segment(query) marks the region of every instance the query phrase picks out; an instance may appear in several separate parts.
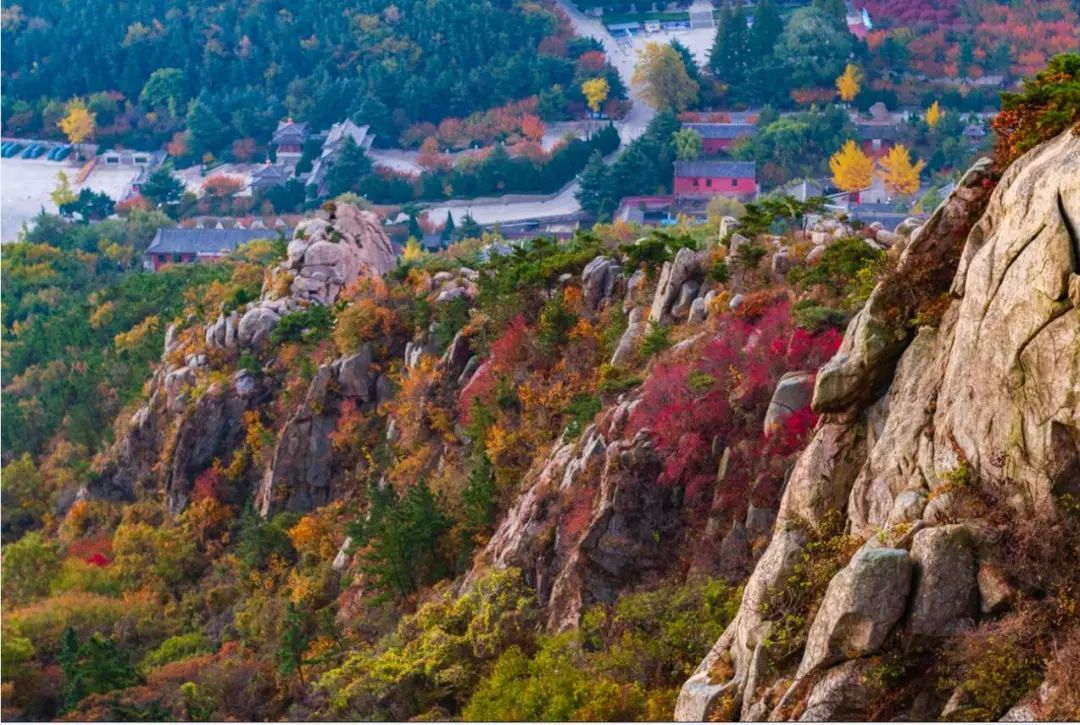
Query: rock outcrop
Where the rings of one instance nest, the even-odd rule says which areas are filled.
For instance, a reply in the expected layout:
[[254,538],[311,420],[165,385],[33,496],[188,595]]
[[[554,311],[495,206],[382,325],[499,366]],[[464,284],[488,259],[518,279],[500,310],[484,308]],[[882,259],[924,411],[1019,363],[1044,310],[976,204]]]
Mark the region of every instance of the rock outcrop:
[[300,406],[283,427],[276,439],[270,464],[264,472],[255,496],[255,508],[264,518],[283,510],[305,512],[327,503],[341,492],[334,489],[335,483],[342,483],[341,476],[334,476],[336,460],[330,436],[336,431],[343,402],[353,400],[360,411],[369,411],[375,408],[383,377],[372,370],[372,347],[366,343],[357,353],[339,359],[318,369]]
[[556,447],[527,478],[523,492],[495,532],[484,553],[484,559],[497,567],[521,567],[546,608],[549,627],[556,630],[576,625],[582,612],[594,602],[612,603],[623,589],[662,577],[678,545],[683,522],[677,490],[655,485],[661,463],[645,430],[627,439],[621,437],[632,403],[623,402],[585,430],[577,441]]
[[[798,702],[805,718],[864,717],[853,673],[894,633],[933,639],[973,625],[984,610],[1007,605],[1007,585],[989,580],[973,530],[953,525],[956,486],[986,487],[1017,517],[1054,516],[1056,497],[1080,487],[1080,149],[1080,137],[1067,132],[1015,161],[995,186],[988,161],[975,165],[925,224],[904,222],[912,231],[893,274],[881,282],[853,320],[837,355],[818,373],[812,406],[823,418],[789,478],[771,543],[748,581],[737,617],[682,689],[674,716],[699,721],[720,714],[721,703],[745,719],[798,717]],[[806,542],[800,531],[835,511],[846,512],[846,531],[867,542],[853,560],[832,579],[810,630],[799,666],[773,660],[765,643],[771,627],[762,607],[769,592],[785,583]],[[710,672],[733,668],[733,676],[715,681]],[[731,668],[713,668],[721,658]]]
[[[331,305],[342,290],[362,277],[381,277],[396,266],[396,254],[377,217],[373,212],[361,210],[351,204],[334,204],[331,210],[324,209],[298,225],[287,247],[286,259],[267,273],[260,299],[237,310],[222,314],[206,328],[205,339],[207,346],[233,350],[237,348],[259,347],[267,340],[281,318],[310,304]],[[463,286],[458,293],[467,295],[468,289]],[[452,295],[448,288],[443,294]]]

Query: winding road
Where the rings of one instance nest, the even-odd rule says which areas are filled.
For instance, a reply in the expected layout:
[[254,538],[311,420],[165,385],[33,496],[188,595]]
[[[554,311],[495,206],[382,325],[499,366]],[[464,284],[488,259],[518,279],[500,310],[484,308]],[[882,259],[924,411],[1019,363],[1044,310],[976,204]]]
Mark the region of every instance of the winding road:
[[[470,200],[453,201],[430,208],[427,215],[433,222],[442,223],[448,211],[453,213],[456,222],[469,213],[480,225],[570,215],[581,209],[574,195],[579,185],[574,180],[553,196],[538,196],[533,199],[523,199],[519,196],[513,202],[482,201],[478,203]],[[566,13],[578,36],[592,37],[602,43],[607,57],[618,71],[623,82],[630,91],[632,104],[626,118],[616,124],[623,146],[643,134],[656,112],[641,96],[641,87],[632,82],[635,54],[634,49],[621,47],[598,19],[584,15],[567,0],[556,0],[556,4]]]

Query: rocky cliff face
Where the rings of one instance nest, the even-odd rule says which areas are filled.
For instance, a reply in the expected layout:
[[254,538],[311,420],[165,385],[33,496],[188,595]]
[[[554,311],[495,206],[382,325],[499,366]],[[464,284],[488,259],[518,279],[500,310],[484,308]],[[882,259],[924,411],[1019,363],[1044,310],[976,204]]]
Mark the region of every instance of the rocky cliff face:
[[[87,494],[111,500],[127,500],[162,489],[173,515],[187,507],[196,477],[216,462],[226,461],[244,438],[244,414],[268,403],[277,393],[275,376],[242,369],[226,379],[216,379],[212,358],[261,350],[282,318],[315,305],[330,305],[344,288],[360,279],[380,277],[396,264],[393,249],[375,214],[341,203],[298,226],[288,247],[287,259],[266,273],[260,299],[234,310],[221,312],[211,324],[186,329],[181,340],[172,328],[167,335],[163,363],[151,382],[148,399],[119,432],[117,443],[101,463]],[[372,370],[372,352],[369,345],[318,370],[300,407],[275,437],[272,461],[265,473],[253,471],[256,506],[265,516],[284,509],[306,511],[330,501],[334,461],[329,440],[342,403],[349,399],[366,411],[390,393],[387,379]],[[175,361],[182,342],[192,351]],[[246,498],[251,492],[244,490],[237,493]]]
[[[908,244],[894,273],[879,285],[849,327],[841,350],[818,374],[812,407],[824,416],[788,481],[771,541],[746,586],[739,614],[682,690],[675,713],[676,719],[861,719],[873,716],[868,695],[871,656],[887,648],[909,658],[951,635],[985,625],[1010,607],[1011,584],[1037,598],[1039,585],[1006,575],[998,544],[1025,521],[1044,521],[1049,536],[1066,504],[1080,489],[1080,137],[1068,132],[1014,162],[994,188],[987,163],[976,166]],[[925,720],[954,713],[969,693],[958,687],[948,704],[935,699],[930,681],[895,705],[897,715]],[[813,601],[791,602],[792,582],[813,582],[813,567],[829,560],[839,567]]]

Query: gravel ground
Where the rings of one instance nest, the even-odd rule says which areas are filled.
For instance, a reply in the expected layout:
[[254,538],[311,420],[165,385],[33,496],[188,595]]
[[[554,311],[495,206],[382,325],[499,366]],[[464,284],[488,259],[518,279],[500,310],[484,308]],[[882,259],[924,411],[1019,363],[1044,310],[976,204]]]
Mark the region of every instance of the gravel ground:
[[58,171],[66,172],[76,193],[84,187],[105,193],[115,200],[120,198],[138,173],[138,167],[97,165],[82,185],[73,184],[81,164],[48,161],[43,156],[36,159],[24,159],[16,157],[0,159],[0,242],[15,241],[21,228],[43,209],[55,213],[57,209],[49,197],[56,185]]

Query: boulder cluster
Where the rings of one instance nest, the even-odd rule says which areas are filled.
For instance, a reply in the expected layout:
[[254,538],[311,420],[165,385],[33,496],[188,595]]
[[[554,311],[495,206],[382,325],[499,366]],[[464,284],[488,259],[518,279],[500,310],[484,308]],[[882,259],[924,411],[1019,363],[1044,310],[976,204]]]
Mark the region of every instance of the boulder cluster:
[[347,203],[338,203],[299,223],[287,247],[286,260],[268,272],[260,300],[228,313],[224,311],[206,329],[205,337],[207,346],[231,350],[262,345],[281,318],[310,304],[332,305],[343,289],[361,278],[381,277],[396,265],[396,255],[376,215]]

